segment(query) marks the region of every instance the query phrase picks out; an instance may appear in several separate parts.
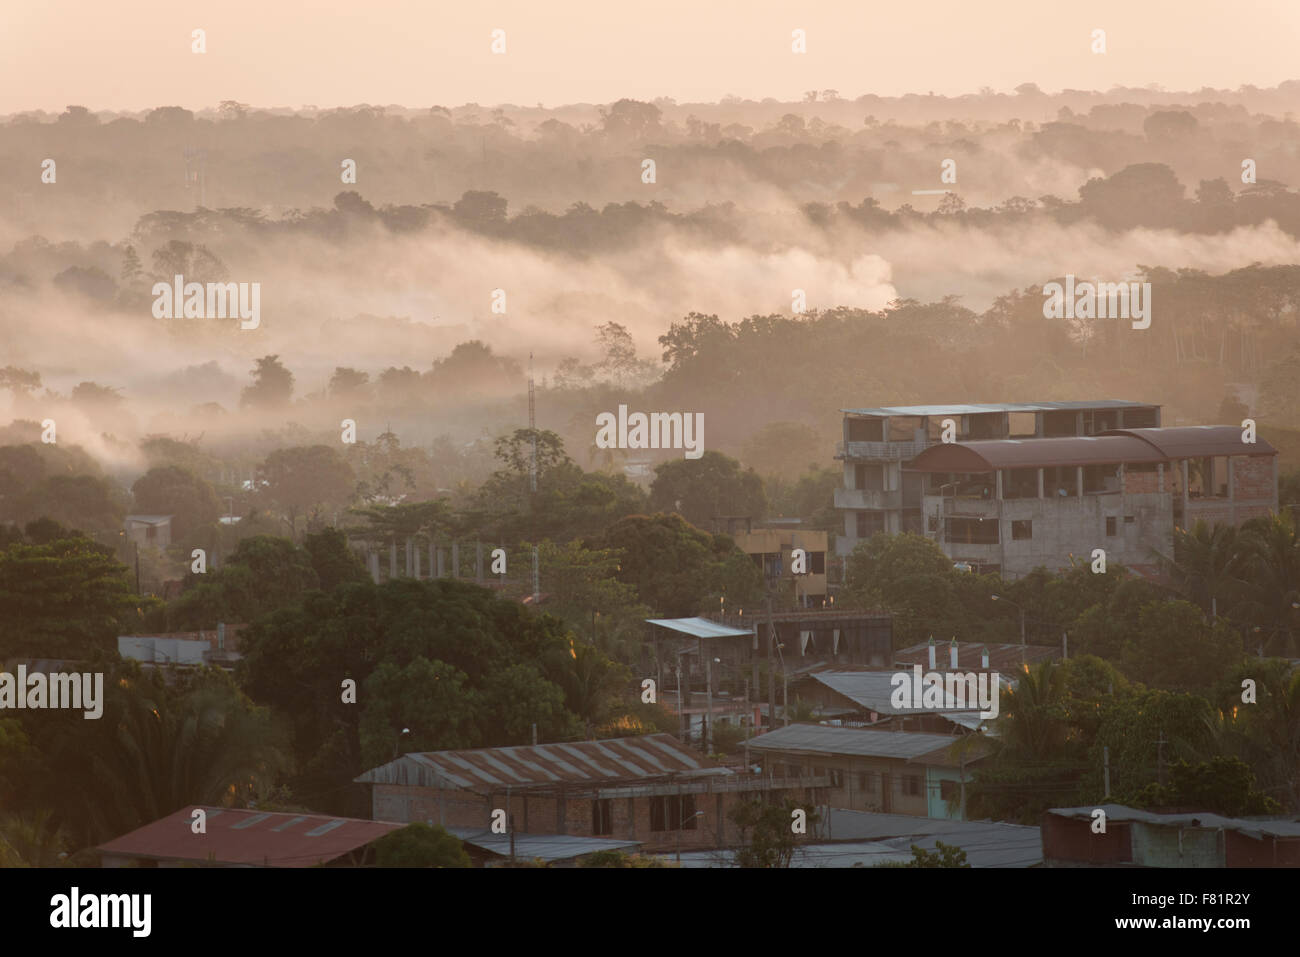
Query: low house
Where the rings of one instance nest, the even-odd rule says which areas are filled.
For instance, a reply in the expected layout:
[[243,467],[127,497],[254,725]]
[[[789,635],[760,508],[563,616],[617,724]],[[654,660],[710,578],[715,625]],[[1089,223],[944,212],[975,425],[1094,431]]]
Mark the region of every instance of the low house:
[[121,657],[139,661],[146,669],[154,667],[190,667],[209,666],[232,670],[240,657],[238,636],[244,625],[228,625],[221,623],[214,629],[146,635],[118,636],[118,651]]
[[[189,806],[99,846],[102,867],[170,867],[199,865],[223,867],[278,867],[357,866],[368,862],[368,845],[403,825],[393,823],[310,814]],[[193,833],[194,811],[202,810],[206,817],[204,833]]]
[[956,737],[945,735],[795,724],[772,731],[746,742],[751,755],[757,756],[764,774],[796,781],[806,774],[817,780],[830,776],[830,790],[826,802],[830,807],[928,817],[964,819],[964,785],[971,780],[971,767],[989,753],[988,743],[978,736]]
[[174,515],[141,515],[127,515],[124,519],[124,530],[128,539],[138,545],[165,549],[171,545],[171,523]]
[[475,866],[491,867],[504,865],[512,860],[524,862],[539,860],[553,867],[575,866],[586,856],[605,851],[619,851],[635,855],[641,842],[570,835],[516,833],[512,835],[494,832],[491,828],[474,828],[452,827],[448,831],[463,842],[464,849]]
[[[1300,821],[1230,818],[1208,813],[1159,813],[1113,804],[1051,809],[1044,814],[1042,830],[1044,866],[1165,867],[1300,867]],[[1104,829],[1097,811],[1104,812]]]
[[435,823],[448,828],[489,828],[504,815],[504,825],[518,835],[570,835],[641,843],[647,851],[722,846],[738,837],[728,814],[739,802],[759,798],[781,799],[785,794],[808,803],[824,803],[827,780],[806,776],[794,781],[736,771],[706,759],[666,733],[602,740],[469,750],[409,753],[363,774],[355,781],[372,785],[372,813],[375,820]]
[[806,610],[746,615],[740,610],[717,621],[704,618],[648,619],[655,627],[648,648],[652,650],[657,687],[676,704],[677,669],[681,667],[682,703],[686,711],[704,705],[704,713],[716,713],[719,700],[727,702],[725,709],[758,726],[762,714],[777,714],[785,703],[785,686],[796,675],[823,666],[888,668],[892,654],[892,616],[886,613],[825,610]]

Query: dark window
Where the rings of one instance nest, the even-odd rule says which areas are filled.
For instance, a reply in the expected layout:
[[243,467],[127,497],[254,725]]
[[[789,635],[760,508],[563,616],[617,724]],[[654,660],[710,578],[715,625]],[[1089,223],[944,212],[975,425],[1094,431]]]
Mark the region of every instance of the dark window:
[[878,418],[849,418],[848,423],[848,437],[850,442],[863,441],[883,441],[883,421]]
[[994,519],[952,518],[948,520],[946,540],[950,543],[961,544],[997,544],[999,540],[998,528],[1000,523]]
[[1115,536],[1117,533],[1117,517],[1109,516],[1105,518],[1106,526],[1106,536]]
[[879,511],[860,511],[856,513],[857,533],[857,538],[868,538],[884,530],[884,513]]
[[666,823],[665,803],[667,799],[663,796],[650,797],[650,830],[656,832],[661,832],[667,830]]
[[921,793],[921,780],[920,776],[914,775],[903,775],[903,790],[906,795],[911,796],[919,796]]
[[651,831],[696,830],[698,826],[693,795],[651,797],[650,805]]
[[1012,540],[1027,540],[1032,538],[1032,520],[1013,520],[1011,524],[1012,536]]
[[1131,525],[1135,523],[1135,517],[1130,515],[1124,517],[1124,523],[1127,525]]
[[825,552],[808,552],[809,564],[809,569],[811,574],[825,574]]
[[592,835],[612,835],[612,799],[599,799],[592,802]]

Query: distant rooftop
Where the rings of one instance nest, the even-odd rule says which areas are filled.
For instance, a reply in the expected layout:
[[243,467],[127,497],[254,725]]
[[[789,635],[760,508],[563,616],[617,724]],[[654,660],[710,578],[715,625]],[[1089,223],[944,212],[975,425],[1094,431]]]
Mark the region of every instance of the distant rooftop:
[[1071,401],[1024,403],[1015,403],[928,405],[841,409],[841,413],[857,415],[906,416],[964,415],[1007,412],[1014,413],[1026,413],[1060,411],[1080,411],[1100,409],[1139,408],[1156,408],[1158,404],[1111,399],[1090,401]]
[[512,787],[517,789],[565,784],[610,787],[646,782],[671,774],[686,776],[730,773],[726,769],[693,751],[667,733],[600,740],[467,750],[409,753],[354,778],[355,782],[460,790],[495,790]]
[[889,758],[912,761],[933,756],[943,764],[948,763],[944,755],[934,752],[943,752],[964,739],[956,736],[925,733],[855,729],[805,724],[795,724],[773,730],[749,739],[747,745],[750,750]]
[[192,812],[197,806],[191,805],[99,846],[104,855],[167,861],[210,862],[238,866],[309,867],[329,862],[358,849],[405,825],[325,815],[202,807],[206,814],[206,833],[192,832]]

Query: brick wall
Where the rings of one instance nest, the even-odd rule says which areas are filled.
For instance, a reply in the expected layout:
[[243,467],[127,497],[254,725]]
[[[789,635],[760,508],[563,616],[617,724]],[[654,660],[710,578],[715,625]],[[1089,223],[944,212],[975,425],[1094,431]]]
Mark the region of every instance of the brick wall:
[[1261,455],[1257,456],[1235,456],[1232,460],[1235,499],[1242,501],[1263,499],[1272,500],[1275,490],[1273,478],[1273,455]]
[[1133,471],[1125,468],[1123,480],[1123,491],[1128,494],[1143,493],[1154,493],[1159,492],[1160,476],[1158,471],[1144,472]]
[[[450,827],[486,828],[491,825],[493,809],[508,807],[504,793],[487,796],[449,790],[441,793],[435,789],[390,785],[374,785],[372,804],[374,820],[444,823]],[[508,814],[513,813],[517,833],[558,834],[593,837],[593,801],[588,798],[511,795]],[[728,815],[739,802],[758,797],[760,792],[725,792],[694,794],[695,810],[704,813],[696,822],[696,829],[680,831],[680,845],[683,849],[712,848],[738,839],[736,830]],[[651,797],[610,797],[611,837],[642,842],[646,850],[671,851],[678,846],[678,831],[651,831]]]

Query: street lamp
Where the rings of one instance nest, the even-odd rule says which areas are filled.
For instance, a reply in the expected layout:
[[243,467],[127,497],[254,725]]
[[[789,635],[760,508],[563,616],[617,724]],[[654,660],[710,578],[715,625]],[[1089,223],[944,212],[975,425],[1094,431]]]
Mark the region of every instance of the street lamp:
[[688,817],[680,816],[680,795],[679,797],[679,826],[676,831],[676,862],[680,867],[681,861],[680,835],[686,821],[705,816],[703,811],[697,811]]
[[1009,605],[1018,610],[1020,618],[1020,633],[1022,649],[1022,664],[1024,664],[1026,655],[1025,612],[1023,608],[1017,604],[996,594],[992,594],[991,600],[1004,602]]

